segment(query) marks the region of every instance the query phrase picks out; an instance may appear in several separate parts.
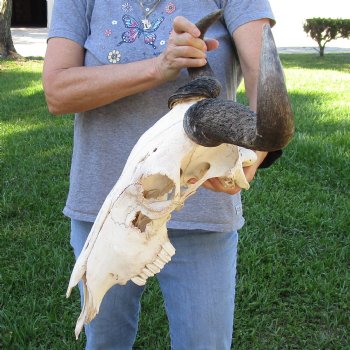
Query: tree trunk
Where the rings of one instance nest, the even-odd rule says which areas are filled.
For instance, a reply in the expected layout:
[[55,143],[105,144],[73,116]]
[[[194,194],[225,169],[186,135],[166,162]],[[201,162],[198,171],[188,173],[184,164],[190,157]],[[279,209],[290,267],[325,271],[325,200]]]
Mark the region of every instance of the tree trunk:
[[12,4],[12,0],[0,0],[0,58],[5,58],[9,56],[13,58],[17,58],[21,56],[17,54],[12,39],[11,30],[11,26]]
[[324,54],[325,46],[320,46],[320,52],[319,50],[320,56],[320,57],[324,57]]

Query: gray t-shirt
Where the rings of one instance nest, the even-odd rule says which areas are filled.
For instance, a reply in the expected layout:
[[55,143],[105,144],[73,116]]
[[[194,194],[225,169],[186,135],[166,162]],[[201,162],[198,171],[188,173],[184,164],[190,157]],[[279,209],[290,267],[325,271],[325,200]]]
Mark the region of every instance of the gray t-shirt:
[[[195,1],[173,0],[162,0],[149,17],[150,25],[147,29],[142,22],[144,15],[138,0],[55,0],[52,22],[48,38],[59,37],[67,38],[76,42],[85,48],[85,66],[95,66],[109,64],[122,64],[158,56],[165,48],[174,17],[181,15],[194,22],[218,8],[225,8],[224,17],[210,28],[206,36],[218,39],[220,43],[219,49],[208,53],[208,59],[216,76],[224,86],[220,97],[233,100],[240,80],[240,71],[234,56],[231,35],[239,26],[250,21],[262,18],[274,19],[268,0],[205,0]],[[124,98],[108,105],[75,115],[73,155],[71,169],[69,194],[63,213],[74,220],[94,221],[103,201],[118,179],[130,152],[140,136],[160,118],[168,112],[167,99],[178,88],[190,79],[184,69],[179,78],[156,89]],[[167,227],[182,229],[200,229],[226,232],[239,229],[244,224],[240,194],[232,196],[222,193],[217,193],[201,188],[196,194],[187,200],[183,209],[174,213]]]

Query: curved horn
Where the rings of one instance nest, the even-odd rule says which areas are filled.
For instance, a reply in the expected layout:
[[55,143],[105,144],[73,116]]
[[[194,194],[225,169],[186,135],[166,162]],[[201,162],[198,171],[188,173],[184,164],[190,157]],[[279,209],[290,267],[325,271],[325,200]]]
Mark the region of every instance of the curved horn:
[[294,132],[294,118],[288,96],[281,64],[278,55],[270,27],[264,24],[262,39],[262,45],[260,59],[260,69],[258,85],[257,114],[245,106],[235,102],[215,99],[208,99],[197,102],[186,112],[184,120],[184,128],[188,136],[196,143],[204,146],[211,147],[224,143],[229,143],[255,150],[266,151],[274,151],[285,147],[291,139]]
[[[221,9],[209,14],[200,20],[196,23],[197,28],[200,30],[201,34],[199,38],[204,40],[204,36],[209,27],[217,21],[222,15],[224,11],[224,10]],[[193,80],[199,77],[208,76],[214,76],[214,74],[208,62],[206,65],[202,67],[192,68],[188,68],[188,71],[190,76]]]
[[[178,101],[182,101],[187,98],[199,97],[212,98],[219,96],[221,89],[221,85],[219,81],[215,79],[214,74],[208,62],[204,67],[191,68],[187,69],[192,80],[192,81],[181,87],[169,98],[168,103],[169,108],[172,108]],[[209,27],[222,16],[224,10],[218,10],[206,16],[196,23],[197,28],[199,29],[201,33],[200,38],[203,39],[206,32]]]

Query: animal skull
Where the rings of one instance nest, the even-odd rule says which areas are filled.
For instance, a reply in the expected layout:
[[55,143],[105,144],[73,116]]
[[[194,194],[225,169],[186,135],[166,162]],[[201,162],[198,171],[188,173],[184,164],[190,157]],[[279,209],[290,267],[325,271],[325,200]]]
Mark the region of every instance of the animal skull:
[[[231,187],[237,185],[248,190],[249,186],[242,168],[256,162],[256,153],[250,149],[273,150],[286,144],[292,132],[291,121],[285,122],[290,116],[289,101],[283,110],[283,116],[277,115],[270,105],[269,116],[272,108],[274,119],[280,119],[282,124],[287,124],[288,130],[278,130],[277,134],[281,136],[271,144],[271,140],[262,145],[262,141],[266,136],[259,127],[259,108],[257,116],[246,107],[230,101],[222,101],[216,98],[219,93],[219,87],[215,78],[201,78],[176,92],[169,100],[171,110],[152,127],[144,133],[132,150],[122,174],[114,187],[107,197],[97,217],[81,253],[73,269],[67,293],[68,298],[73,287],[82,279],[84,290],[84,305],[76,326],[77,338],[84,324],[90,322],[98,312],[102,300],[107,291],[115,284],[124,285],[130,280],[139,285],[144,285],[148,278],[159,272],[175,253],[175,249],[169,240],[166,225],[171,216],[172,211],[181,209],[186,199],[194,193],[209,178],[218,177],[224,186]],[[217,123],[205,119],[213,119],[213,113],[226,123],[221,131],[217,130],[213,133]],[[249,127],[244,124],[237,136],[233,136],[235,125],[241,128],[242,120],[248,120]],[[255,134],[247,141],[246,133]],[[197,179],[196,183],[188,183],[191,178]],[[274,120],[277,128],[282,127]],[[223,131],[230,129],[229,135]],[[257,135],[258,141],[252,140]],[[267,37],[270,32],[265,30]]]

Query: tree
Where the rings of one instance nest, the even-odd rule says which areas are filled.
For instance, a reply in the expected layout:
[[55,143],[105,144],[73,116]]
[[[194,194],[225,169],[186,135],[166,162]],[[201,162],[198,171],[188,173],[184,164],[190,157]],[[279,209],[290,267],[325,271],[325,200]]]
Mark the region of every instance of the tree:
[[8,57],[18,58],[19,56],[16,51],[12,40],[11,29],[12,2],[13,0],[0,0],[0,58],[4,58]]
[[350,19],[342,19],[320,18],[310,18],[312,19],[307,19],[303,27],[305,32],[313,39],[318,43],[320,56],[323,57],[324,53],[325,45],[332,40],[340,38],[350,39]]

